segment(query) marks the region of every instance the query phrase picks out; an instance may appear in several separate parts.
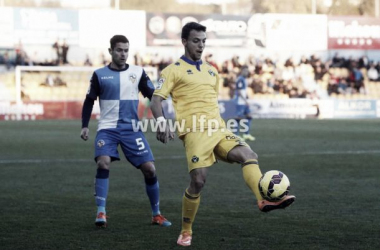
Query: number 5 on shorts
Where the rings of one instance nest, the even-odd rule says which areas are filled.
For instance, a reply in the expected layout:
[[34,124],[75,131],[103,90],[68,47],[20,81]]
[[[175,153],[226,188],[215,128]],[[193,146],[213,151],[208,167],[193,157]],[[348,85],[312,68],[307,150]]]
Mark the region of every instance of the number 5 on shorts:
[[136,141],[137,146],[139,146],[138,149],[138,150],[142,150],[146,148],[145,147],[143,140],[142,142],[142,138],[137,138]]

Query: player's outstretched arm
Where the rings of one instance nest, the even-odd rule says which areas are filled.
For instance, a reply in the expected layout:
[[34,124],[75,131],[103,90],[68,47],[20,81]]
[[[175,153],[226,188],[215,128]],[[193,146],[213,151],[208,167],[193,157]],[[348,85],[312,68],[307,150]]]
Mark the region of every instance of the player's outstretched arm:
[[167,143],[169,139],[170,140],[174,140],[174,134],[171,130],[170,132],[170,127],[168,126],[167,121],[164,116],[162,110],[162,105],[163,97],[157,95],[153,95],[151,102],[150,108],[151,108],[153,115],[158,123],[164,123],[163,126],[157,126],[156,138],[163,143]]

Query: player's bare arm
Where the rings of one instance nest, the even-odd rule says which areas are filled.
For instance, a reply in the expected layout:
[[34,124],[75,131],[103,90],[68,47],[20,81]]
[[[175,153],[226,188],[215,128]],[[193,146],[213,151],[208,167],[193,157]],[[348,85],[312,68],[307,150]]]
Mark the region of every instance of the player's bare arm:
[[152,97],[151,104],[151,108],[153,115],[158,123],[162,123],[161,122],[165,123],[165,126],[157,126],[156,138],[163,143],[167,143],[169,141],[167,140],[172,140],[174,139],[174,135],[173,131],[170,131],[170,127],[168,126],[167,121],[164,117],[162,110],[162,105],[163,97],[157,95],[153,95]]

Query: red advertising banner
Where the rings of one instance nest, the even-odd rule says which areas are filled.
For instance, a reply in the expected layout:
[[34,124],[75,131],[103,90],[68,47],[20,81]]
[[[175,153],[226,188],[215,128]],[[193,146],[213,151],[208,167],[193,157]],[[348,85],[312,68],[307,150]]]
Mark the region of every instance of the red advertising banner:
[[370,50],[380,49],[380,19],[376,18],[359,17],[351,16],[346,17],[336,16],[329,16],[328,19],[328,49],[358,49],[365,50],[372,49]]

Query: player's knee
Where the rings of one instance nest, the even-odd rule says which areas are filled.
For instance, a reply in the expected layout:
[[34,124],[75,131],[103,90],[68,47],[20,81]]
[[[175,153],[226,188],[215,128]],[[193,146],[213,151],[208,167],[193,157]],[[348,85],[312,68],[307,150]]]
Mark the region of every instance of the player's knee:
[[145,178],[150,179],[150,178],[154,178],[156,174],[155,168],[153,163],[152,162],[148,162],[146,163],[145,163],[140,166],[140,170],[141,170]]
[[206,180],[204,179],[195,179],[194,181],[193,179],[191,183],[193,187],[197,192],[198,193],[202,190],[206,182]]
[[101,159],[97,161],[97,165],[98,169],[105,169],[109,170],[110,166],[110,162],[104,159]]
[[251,150],[245,154],[244,155],[243,157],[245,158],[244,161],[251,159],[253,159],[257,160],[258,159],[258,155],[253,151]]

